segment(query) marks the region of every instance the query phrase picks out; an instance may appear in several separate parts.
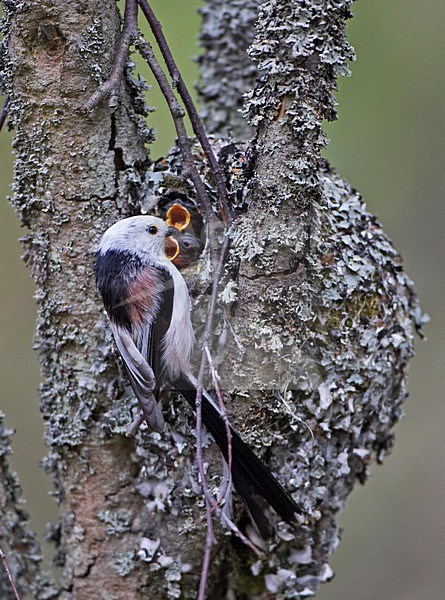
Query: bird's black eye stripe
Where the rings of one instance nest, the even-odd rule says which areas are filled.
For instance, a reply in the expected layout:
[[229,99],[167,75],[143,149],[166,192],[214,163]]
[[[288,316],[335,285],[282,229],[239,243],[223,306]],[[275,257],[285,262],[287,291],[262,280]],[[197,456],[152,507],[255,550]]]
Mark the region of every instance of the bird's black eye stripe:
[[147,228],[148,233],[149,233],[153,235],[157,233],[158,232],[158,228],[154,225],[152,225]]

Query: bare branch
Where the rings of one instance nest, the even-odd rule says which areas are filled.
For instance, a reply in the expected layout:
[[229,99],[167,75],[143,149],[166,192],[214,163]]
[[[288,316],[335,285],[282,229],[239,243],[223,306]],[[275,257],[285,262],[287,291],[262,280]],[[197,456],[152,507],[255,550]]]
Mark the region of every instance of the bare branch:
[[139,35],[138,45],[138,49],[141,55],[149,66],[166,100],[173,119],[178,138],[178,143],[183,159],[186,174],[191,178],[195,188],[200,206],[203,208],[208,225],[216,220],[209,196],[196,167],[192,154],[189,140],[184,123],[184,110],[179,104],[164,73],[157,60],[149,43]]
[[[167,102],[173,119],[178,137],[178,142],[186,170],[194,184],[199,201],[204,210],[209,227],[216,218],[212,209],[211,202],[194,162],[190,147],[190,142],[188,138],[183,119],[184,113],[177,100],[162,69],[156,59],[151,47],[141,36],[138,45],[139,51],[150,67]],[[201,406],[203,386],[202,385],[206,360],[205,350],[203,350],[197,390],[196,411],[197,463],[205,502],[207,527],[206,537],[198,598],[198,600],[204,600],[208,576],[212,546],[215,540],[212,519],[212,509],[203,462],[201,434],[202,430],[202,417]],[[207,335],[205,339],[209,339],[213,320],[213,315],[220,276],[228,243],[228,238],[226,238],[213,278],[212,299],[209,306],[206,327]],[[211,241],[211,250],[213,245]]]
[[230,519],[218,508],[216,513],[232,532],[235,535],[259,558],[262,556],[262,552],[248,537],[244,535],[232,520]]
[[201,145],[208,161],[214,178],[219,200],[219,208],[224,221],[230,223],[233,218],[232,210],[228,198],[228,193],[223,174],[212,148],[203,125],[191,96],[176,64],[166,39],[162,30],[162,26],[156,17],[149,3],[145,0],[138,0],[140,6],[150,26],[166,64],[174,85],[177,89],[183,101],[195,134]]
[[93,93],[85,104],[85,109],[89,111],[93,110],[104,98],[109,97],[109,109],[115,108],[118,102],[119,90],[125,65],[128,58],[130,46],[137,36],[137,15],[138,11],[137,0],[125,0],[124,21],[121,40],[110,77]]
[[[209,344],[210,336],[212,331],[214,311],[215,309],[219,283],[229,244],[229,239],[227,235],[222,246],[218,263],[213,276],[211,297],[207,311],[207,317],[206,324],[202,340],[202,349],[200,368],[197,381],[196,404],[196,436],[198,468],[203,471],[202,480],[203,490],[206,497],[206,507],[208,512],[207,486],[202,461],[202,440],[201,436],[203,380],[207,361],[206,348]],[[208,567],[210,559],[211,544],[210,541],[210,530],[208,529],[206,537],[206,542],[204,558],[201,576],[199,595],[198,600],[205,599],[205,589],[208,576]],[[230,437],[228,437],[228,444],[230,444]]]

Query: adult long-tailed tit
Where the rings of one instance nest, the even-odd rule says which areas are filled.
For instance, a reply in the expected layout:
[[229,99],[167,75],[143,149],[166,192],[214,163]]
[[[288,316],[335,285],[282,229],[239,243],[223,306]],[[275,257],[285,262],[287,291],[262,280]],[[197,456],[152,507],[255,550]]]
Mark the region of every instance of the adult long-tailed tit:
[[[95,265],[96,281],[109,319],[116,344],[147,423],[152,429],[161,430],[164,423],[158,395],[163,388],[179,391],[194,409],[196,399],[196,381],[191,372],[190,361],[194,340],[190,314],[190,301],[186,283],[179,271],[165,255],[166,238],[175,231],[159,218],[148,216],[136,216],[119,221],[107,230],[101,239]],[[264,498],[285,522],[293,523],[300,509],[264,464],[231,427],[232,469],[233,484],[245,502],[262,536],[271,535],[268,520],[257,498]],[[204,424],[218,445],[226,461],[228,460],[228,444],[226,424],[219,408],[205,391],[202,400],[202,415]]]

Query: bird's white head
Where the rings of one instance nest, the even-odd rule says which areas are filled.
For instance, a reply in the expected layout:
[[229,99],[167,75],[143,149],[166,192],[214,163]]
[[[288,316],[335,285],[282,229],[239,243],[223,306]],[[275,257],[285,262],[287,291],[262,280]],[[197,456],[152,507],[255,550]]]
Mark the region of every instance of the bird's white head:
[[165,238],[174,232],[162,219],[151,216],[134,216],[119,221],[110,227],[103,236],[99,245],[99,253],[104,254],[110,250],[127,252],[137,254],[140,258],[165,260]]

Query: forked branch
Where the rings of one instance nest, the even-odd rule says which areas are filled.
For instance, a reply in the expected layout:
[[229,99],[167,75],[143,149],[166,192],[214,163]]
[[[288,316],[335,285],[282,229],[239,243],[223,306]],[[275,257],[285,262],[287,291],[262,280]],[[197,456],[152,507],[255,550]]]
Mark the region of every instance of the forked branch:
[[203,208],[207,223],[210,225],[217,219],[213,211],[211,201],[194,161],[189,140],[184,123],[184,110],[179,104],[164,72],[158,62],[149,43],[141,36],[139,36],[137,46],[140,53],[149,66],[167,102],[174,124],[183,161],[186,174],[192,181],[195,188],[199,203]]

